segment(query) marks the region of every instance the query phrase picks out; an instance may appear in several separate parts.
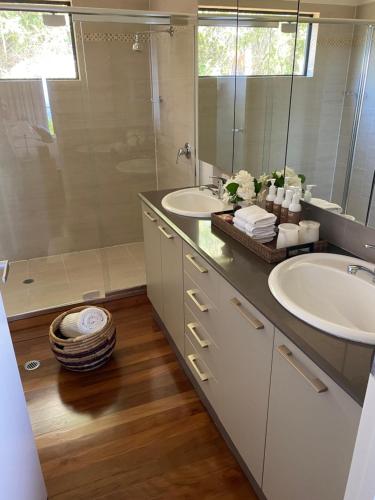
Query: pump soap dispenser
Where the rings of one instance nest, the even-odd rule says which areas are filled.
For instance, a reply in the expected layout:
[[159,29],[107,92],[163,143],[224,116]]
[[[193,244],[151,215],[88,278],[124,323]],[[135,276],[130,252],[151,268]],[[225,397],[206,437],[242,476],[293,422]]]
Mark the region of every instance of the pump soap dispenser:
[[306,190],[304,194],[304,201],[306,202],[310,202],[312,198],[312,191],[311,193],[312,188],[316,187],[316,185],[307,185]]
[[271,186],[269,188],[269,192],[266,198],[266,211],[272,213],[273,211],[273,207],[274,201],[276,197],[276,187],[274,184],[276,180],[277,179],[271,179],[270,182],[271,182]]

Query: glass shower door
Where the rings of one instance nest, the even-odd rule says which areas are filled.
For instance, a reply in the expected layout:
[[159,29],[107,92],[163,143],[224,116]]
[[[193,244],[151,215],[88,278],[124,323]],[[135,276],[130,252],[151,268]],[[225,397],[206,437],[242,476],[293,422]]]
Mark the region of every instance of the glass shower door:
[[[2,257],[11,260],[11,270],[7,286],[3,291],[8,316],[13,317],[28,313],[107,297],[145,284],[142,225],[138,192],[194,184],[195,163],[193,158],[176,166],[176,150],[186,141],[194,146],[194,72],[190,73],[194,60],[194,28],[182,25],[171,31],[169,15],[150,18],[148,13],[139,13],[139,23],[120,15],[82,15],[63,13],[29,12],[25,11],[2,11],[0,28],[5,42],[0,58],[0,114],[1,168],[0,203],[3,215],[0,227]],[[12,37],[6,37],[12,25],[19,31],[26,24],[42,34],[39,49],[15,59]],[[157,64],[152,66],[152,37],[156,40],[153,52]],[[178,58],[186,50],[185,63]],[[31,50],[28,43],[23,50]]]

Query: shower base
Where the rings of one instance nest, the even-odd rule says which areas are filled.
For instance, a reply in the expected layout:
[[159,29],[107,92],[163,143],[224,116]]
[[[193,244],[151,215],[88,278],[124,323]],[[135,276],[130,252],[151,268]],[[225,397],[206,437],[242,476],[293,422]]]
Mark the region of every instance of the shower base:
[[13,319],[26,314],[55,308],[61,306],[103,299],[109,295],[144,286],[146,282],[145,272],[143,242],[139,242],[44,257],[11,262],[8,280],[6,284],[0,286],[5,308],[8,318]]

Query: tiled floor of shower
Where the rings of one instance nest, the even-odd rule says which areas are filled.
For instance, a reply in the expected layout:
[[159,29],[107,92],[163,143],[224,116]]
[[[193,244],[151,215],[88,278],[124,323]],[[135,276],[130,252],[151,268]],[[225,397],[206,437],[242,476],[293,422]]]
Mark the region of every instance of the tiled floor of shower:
[[18,316],[29,312],[44,310],[62,305],[78,303],[86,300],[105,297],[106,294],[140,286],[146,284],[145,273],[143,243],[140,242],[84,251],[11,262],[9,275],[6,285],[0,285],[6,311],[8,317]]

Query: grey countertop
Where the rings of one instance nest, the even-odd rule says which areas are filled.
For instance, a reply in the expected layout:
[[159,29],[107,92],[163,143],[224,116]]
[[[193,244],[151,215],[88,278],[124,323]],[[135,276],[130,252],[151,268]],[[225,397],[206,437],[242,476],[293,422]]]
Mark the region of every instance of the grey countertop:
[[[265,262],[240,244],[218,229],[211,227],[211,221],[207,219],[199,219],[175,215],[163,209],[161,203],[162,198],[170,191],[153,191],[139,194],[140,198],[166,222],[212,266],[220,274],[284,334],[354,399],[361,405],[363,404],[374,352],[374,347],[357,344],[343,340],[327,334],[305,323],[291,314],[277,302],[270,292],[268,286],[268,277],[274,266]],[[341,252],[339,248],[331,248],[330,251]]]

